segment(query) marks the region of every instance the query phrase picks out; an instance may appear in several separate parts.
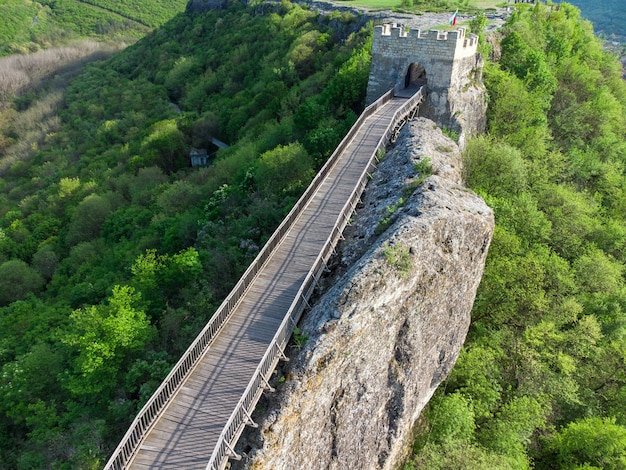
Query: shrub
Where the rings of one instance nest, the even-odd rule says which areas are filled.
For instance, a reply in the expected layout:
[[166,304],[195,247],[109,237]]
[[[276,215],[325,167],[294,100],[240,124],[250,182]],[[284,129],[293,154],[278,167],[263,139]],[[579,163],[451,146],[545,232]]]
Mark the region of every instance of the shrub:
[[412,265],[410,257],[409,248],[399,245],[386,245],[383,250],[383,254],[389,263],[400,271],[401,277],[406,277],[408,274]]
[[24,299],[29,292],[38,292],[42,287],[44,283],[42,277],[24,262],[20,260],[11,260],[3,263],[0,267],[0,306],[5,306],[17,300]]

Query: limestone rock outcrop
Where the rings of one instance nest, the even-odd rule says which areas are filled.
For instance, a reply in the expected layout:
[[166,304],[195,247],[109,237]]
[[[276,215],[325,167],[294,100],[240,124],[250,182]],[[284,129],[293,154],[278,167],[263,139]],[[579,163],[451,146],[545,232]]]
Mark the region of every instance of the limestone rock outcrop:
[[[247,431],[237,446],[244,459],[231,468],[274,469],[393,469],[404,459],[412,443],[412,429],[422,409],[453,366],[468,330],[472,305],[481,278],[494,224],[493,213],[482,200],[461,184],[459,147],[428,120],[420,117],[404,127],[395,146],[380,163],[335,259],[334,274],[325,280],[328,288],[301,320],[299,341],[306,344],[292,347],[292,358],[275,378],[278,391],[264,399],[255,418],[260,425],[258,429]],[[410,195],[421,165],[428,158],[434,172]]]
[[486,116],[487,106],[486,91],[482,81],[482,72],[484,61],[481,54],[458,61],[455,72],[458,77],[451,82],[450,86],[446,88],[433,87],[429,92],[428,97],[420,115],[434,120],[442,126],[459,132],[459,144],[463,147],[468,137],[482,134],[486,128]]

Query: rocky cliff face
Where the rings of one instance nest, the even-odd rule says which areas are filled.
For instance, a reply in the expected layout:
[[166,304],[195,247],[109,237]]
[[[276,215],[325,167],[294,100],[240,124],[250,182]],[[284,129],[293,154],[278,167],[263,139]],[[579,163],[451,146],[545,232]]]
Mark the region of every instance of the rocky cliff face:
[[440,89],[434,88],[430,90],[424,107],[420,111],[420,115],[434,120],[440,125],[459,133],[459,144],[463,147],[467,138],[474,135],[478,135],[484,132],[486,128],[486,116],[487,106],[486,91],[482,81],[482,73],[484,61],[480,54],[476,56],[458,60],[454,78],[449,87]]
[[[453,366],[469,326],[470,312],[481,276],[494,225],[492,212],[482,200],[461,185],[460,160],[456,144],[442,134],[432,121],[419,118],[404,128],[393,150],[381,162],[335,260],[334,274],[324,280],[329,288],[302,320],[301,335],[309,335],[305,345],[292,347],[292,360],[280,371],[276,380],[279,391],[265,398],[256,419],[260,426],[244,435],[237,448],[246,457],[233,468],[274,469],[393,469],[403,460],[412,442],[412,429],[422,409]],[[434,171],[412,195],[411,190],[419,177],[415,164],[428,158]]]

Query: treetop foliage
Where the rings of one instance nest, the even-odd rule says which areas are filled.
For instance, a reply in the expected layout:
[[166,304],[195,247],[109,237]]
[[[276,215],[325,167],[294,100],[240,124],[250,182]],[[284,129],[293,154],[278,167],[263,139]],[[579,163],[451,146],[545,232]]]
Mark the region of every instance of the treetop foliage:
[[619,0],[572,0],[569,2],[581,9],[585,17],[592,21],[596,30],[605,35],[612,35],[625,36],[624,25],[626,22],[626,5]]
[[562,2],[558,8],[541,5],[521,6],[505,26],[500,62],[486,64],[485,79],[489,95],[488,134],[470,141],[464,153],[464,177],[468,185],[481,194],[495,211],[496,228],[472,315],[473,320],[467,342],[444,388],[432,401],[426,414],[429,430],[417,439],[415,454],[405,468],[590,468],[626,469],[626,342],[626,205],[626,84],[621,80],[616,58],[604,50],[577,8]]
[[[64,88],[43,80],[9,90],[2,98],[0,114],[0,448],[0,468],[70,468],[101,467],[134,416],[218,306],[363,109],[369,71],[371,28],[361,30],[359,20],[347,14],[324,16],[285,2],[262,9],[235,4],[223,11],[191,15],[181,14],[109,60],[91,63]],[[208,168],[190,168],[188,153],[193,148],[207,149],[210,160]],[[101,1],[88,4],[129,9],[141,4]],[[214,137],[230,146],[220,150],[211,143]],[[60,0],[48,6],[54,11],[66,4]]]

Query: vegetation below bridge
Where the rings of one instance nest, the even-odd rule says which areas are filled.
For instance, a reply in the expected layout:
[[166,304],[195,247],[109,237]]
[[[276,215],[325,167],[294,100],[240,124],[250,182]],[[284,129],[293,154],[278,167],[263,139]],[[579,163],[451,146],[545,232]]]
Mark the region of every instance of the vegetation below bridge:
[[[88,468],[102,466],[134,416],[211,315],[362,109],[369,68],[370,36],[368,32],[343,36],[337,31],[354,20],[349,14],[323,17],[286,2],[263,13],[236,4],[227,10],[195,16],[181,15],[108,61],[91,64],[63,91],[54,80],[34,80],[16,90],[6,86],[0,111],[0,360],[0,468]],[[210,168],[190,169],[187,155],[192,147],[208,148],[213,136],[231,145],[213,156]]]

